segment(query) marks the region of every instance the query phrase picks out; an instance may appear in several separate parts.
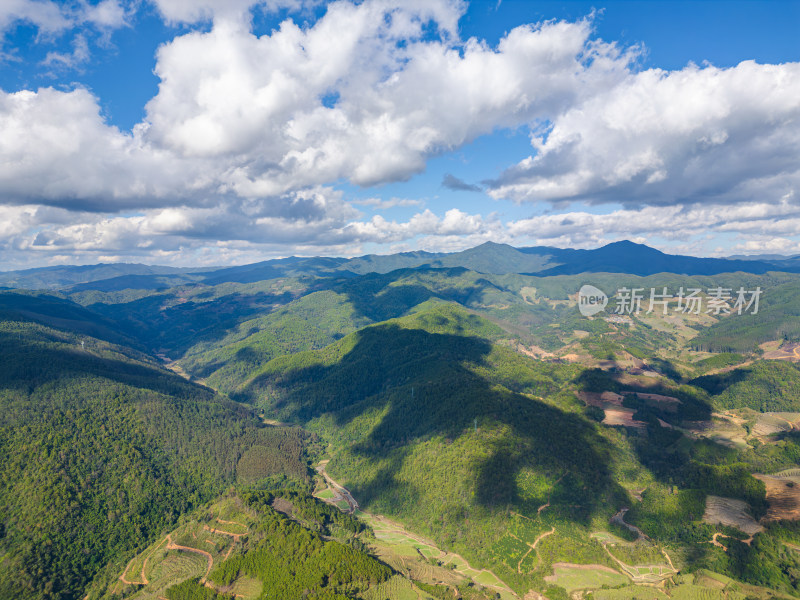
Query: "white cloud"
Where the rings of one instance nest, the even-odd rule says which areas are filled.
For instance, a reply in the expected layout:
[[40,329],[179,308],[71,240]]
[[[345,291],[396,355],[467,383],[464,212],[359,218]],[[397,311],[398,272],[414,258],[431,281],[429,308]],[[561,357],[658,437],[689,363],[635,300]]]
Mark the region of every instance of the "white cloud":
[[[155,71],[162,80],[157,95],[147,104],[147,120],[127,134],[105,124],[96,101],[86,90],[0,93],[0,120],[7,131],[18,132],[0,145],[0,190],[15,202],[39,202],[112,211],[135,206],[146,208],[162,202],[208,204],[212,198],[258,198],[279,196],[344,178],[362,186],[403,179],[424,170],[427,158],[501,127],[517,125],[542,116],[624,76],[630,57],[621,55],[613,45],[589,42],[590,26],[587,22],[522,26],[510,32],[495,50],[473,39],[459,53],[455,28],[463,6],[456,1],[408,2],[399,7],[383,0],[361,3],[335,2],[314,25],[304,30],[288,19],[271,35],[256,37],[239,22],[218,20],[210,32],[193,32],[179,37],[160,48]],[[438,41],[422,40],[423,27],[434,19],[442,36]],[[326,106],[322,99],[333,92],[339,96],[335,107]],[[51,63],[73,59],[51,55]]]
[[[258,38],[250,29],[249,10],[303,9],[296,0],[151,0],[166,20],[176,23],[214,22],[209,31],[190,31],[161,46],[157,55],[158,94],[146,105],[146,119],[128,132],[110,126],[97,99],[86,89],[0,92],[0,194],[15,225],[0,229],[5,248],[30,248],[51,256],[73,253],[134,253],[173,261],[225,241],[243,258],[253,247],[346,252],[363,244],[405,244],[449,249],[486,240],[588,245],[620,238],[656,238],[690,244],[710,231],[764,242],[768,236],[791,240],[800,225],[795,203],[800,177],[800,63],[761,66],[748,61],[730,69],[688,67],[675,72],[634,70],[640,50],[592,39],[591,20],[524,25],[511,30],[494,48],[478,39],[459,40],[458,23],[466,5],[458,0],[333,2],[311,26],[286,19],[278,29]],[[376,210],[421,205],[421,201],[395,198],[350,201],[330,187],[341,181],[366,186],[405,180],[425,170],[428,160],[502,128],[529,131],[535,152],[488,185],[492,195],[521,202],[545,200],[557,204],[614,202],[625,207],[607,214],[576,210],[505,223],[461,210],[422,210],[405,222],[364,216],[354,206]],[[0,31],[26,19],[44,32],[62,32],[80,23],[101,32],[127,25],[133,5],[117,0],[98,3],[9,0],[0,6]],[[73,53],[50,52],[44,63],[73,67],[88,59],[91,34],[76,32]]]
[[271,11],[282,8],[299,9],[304,3],[300,0],[151,0],[166,21],[172,23],[196,23],[200,21],[217,20],[246,20],[249,8],[259,6]]
[[782,238],[762,237],[764,238],[752,239],[735,245],[731,250],[741,252],[749,255],[756,254],[782,254],[787,256],[800,255],[800,240],[786,238]]
[[795,158],[800,155],[800,63],[761,65],[748,61],[730,69],[688,67],[674,72],[651,70],[629,75],[627,80],[572,107],[556,118],[547,134],[533,139],[536,154],[513,167],[492,184],[491,195],[521,201],[560,201],[581,199],[596,202],[621,202],[635,206],[644,204],[729,203],[765,200],[776,201],[800,188],[800,166]]
[[71,25],[71,20],[58,4],[49,0],[4,0],[0,5],[0,33],[6,32],[15,22],[23,21],[31,23],[37,27],[43,32],[49,33],[63,30]]
[[366,206],[374,210],[384,210],[396,207],[402,207],[421,206],[424,204],[422,200],[416,199],[400,198],[394,197],[387,199],[383,199],[375,197],[357,200],[352,200],[350,204],[362,206]]
[[793,235],[800,230],[800,207],[788,198],[776,203],[764,202],[731,206],[723,205],[701,205],[651,206],[638,209],[620,209],[604,214],[581,211],[542,215],[506,223],[508,235],[517,240],[529,240],[537,244],[565,247],[592,247],[620,239],[663,240],[688,243],[709,234],[737,234],[741,236]]
[[[287,249],[317,253],[336,247],[340,253],[367,243],[380,243],[404,241],[419,237],[450,239],[467,236],[488,239],[502,235],[502,228],[498,220],[451,209],[440,217],[428,210],[416,214],[405,222],[388,221],[379,215],[365,222],[356,219],[361,215],[342,201],[339,192],[320,188],[293,195],[280,203],[251,205],[222,205],[211,208],[181,207],[148,210],[136,215],[108,217],[82,214],[65,221],[61,209],[46,209],[56,214],[37,216],[35,207],[8,207],[0,216],[9,216],[17,225],[0,229],[0,244],[21,249],[47,253],[53,256],[80,253],[109,255],[129,252],[156,257],[162,252],[175,252],[182,249],[208,247],[218,243]],[[300,218],[286,210],[286,206],[311,203],[319,213],[313,218]],[[306,215],[313,213],[308,206],[301,206],[299,212]]]
[[128,12],[124,6],[117,0],[103,0],[95,5],[90,5],[86,7],[83,17],[84,20],[93,24],[99,28],[106,29],[118,29],[128,24]]
[[[631,58],[610,44],[589,43],[590,23],[553,23],[515,28],[493,49],[476,40],[467,41],[460,53],[453,29],[463,7],[456,2],[405,3],[399,6],[377,0],[356,5],[345,2],[330,4],[324,17],[306,30],[287,20],[274,33],[257,38],[236,22],[217,22],[211,32],[183,35],[160,49],[156,72],[162,80],[158,95],[147,105],[148,141],[186,157],[213,157],[232,161],[225,177],[230,190],[241,196],[270,195],[344,178],[361,186],[406,179],[424,169],[427,159],[501,127],[514,127],[542,117],[599,87],[623,78]],[[423,25],[435,18],[444,39],[438,41],[422,40]],[[325,105],[324,97],[336,97],[335,106]]]
[[94,5],[85,0],[68,0],[64,1],[44,0],[4,0],[0,5],[0,35],[19,22],[29,23],[37,27],[40,33],[53,34],[88,23],[101,30],[110,30],[119,28],[128,24],[129,9],[118,0],[102,0]]
[[73,43],[73,51],[70,53],[63,53],[54,51],[48,52],[45,58],[42,62],[43,65],[69,69],[75,68],[85,63],[89,60],[90,56],[89,44],[85,35],[80,34],[75,36]]
[[127,135],[107,125],[101,115],[96,99],[83,88],[64,93],[47,87],[36,91],[0,92],[0,129],[4,134],[0,139],[0,191],[6,202],[23,204],[35,202],[79,210],[85,209],[115,211],[132,206],[151,206],[176,201],[165,197],[184,197],[211,185],[203,175],[204,165],[179,160],[167,153],[144,144],[139,131]]

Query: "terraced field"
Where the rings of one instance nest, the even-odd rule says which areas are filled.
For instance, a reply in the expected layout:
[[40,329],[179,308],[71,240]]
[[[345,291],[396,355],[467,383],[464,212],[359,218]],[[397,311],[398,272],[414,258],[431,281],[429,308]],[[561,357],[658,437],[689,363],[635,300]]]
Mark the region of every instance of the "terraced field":
[[[223,500],[212,508],[206,522],[192,521],[161,538],[130,561],[118,580],[107,591],[107,597],[119,595],[136,600],[153,600],[166,597],[166,589],[190,578],[199,577],[202,584],[214,565],[227,559],[240,543],[240,538],[248,532],[247,518],[231,501]],[[261,593],[261,582],[245,578],[234,585],[234,593],[245,600],[258,598]]]
[[382,516],[361,512],[356,515],[366,522],[374,531],[376,540],[372,543],[373,549],[380,557],[394,568],[410,578],[428,583],[456,585],[468,581],[474,582],[499,594],[503,600],[515,600],[519,597],[501,580],[492,571],[475,569],[460,555],[446,552],[437,547],[434,542],[407,531],[401,525]]
[[420,589],[407,579],[398,575],[396,575],[387,581],[367,591],[365,595],[365,600],[384,600],[387,598],[394,600],[437,600]]
[[[345,512],[351,512],[364,521],[373,529],[376,539],[373,543],[373,550],[388,564],[411,579],[426,582],[452,584],[462,583],[466,579],[494,591],[504,600],[515,600],[519,598],[513,590],[491,571],[475,569],[460,555],[443,551],[432,541],[408,531],[400,524],[381,515],[375,515],[359,510],[357,503],[348,490],[332,479],[324,470],[326,460],[317,469],[329,488],[315,493],[316,497],[336,506]],[[520,560],[527,545],[512,536],[508,536],[508,549],[520,552]],[[522,525],[523,535],[531,533]]]
[[638,600],[668,600],[669,596],[659,589],[654,587],[648,586],[631,585],[615,589],[601,589],[593,592],[594,600],[633,600],[634,598]]

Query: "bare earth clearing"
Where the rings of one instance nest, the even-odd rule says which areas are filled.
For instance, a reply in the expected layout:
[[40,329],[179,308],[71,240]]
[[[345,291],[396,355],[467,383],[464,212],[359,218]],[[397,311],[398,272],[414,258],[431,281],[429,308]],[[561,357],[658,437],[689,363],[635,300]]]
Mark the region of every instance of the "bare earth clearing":
[[767,501],[769,506],[764,521],[771,521],[784,519],[791,520],[800,520],[800,476],[795,475],[773,476],[758,474],[753,474],[756,478],[764,482],[766,486]]
[[777,342],[768,342],[760,346],[763,351],[764,349],[763,359],[778,360],[800,360],[800,344],[796,344],[790,343],[782,345],[778,340]]
[[[212,589],[219,591],[207,578],[216,563],[225,561],[230,557],[238,542],[248,531],[247,525],[237,521],[214,518],[207,524],[193,523],[180,528],[168,534],[150,549],[134,557],[128,564],[114,587],[113,593],[125,593],[125,586],[142,586],[135,594],[134,598],[162,598],[168,587],[178,583],[189,576],[200,576],[200,583]],[[187,562],[187,558],[176,558],[180,555],[202,557],[206,565],[199,562]],[[139,572],[138,561],[142,561],[140,572],[130,574],[134,564]],[[220,528],[221,525],[227,528],[238,529],[235,533]],[[231,592],[232,588],[221,591]],[[234,594],[238,597],[244,597],[239,594]]]
[[605,416],[602,422],[603,424],[611,426],[622,426],[643,429],[648,425],[644,422],[635,420],[633,416],[635,412],[633,409],[625,408],[605,408]]
[[712,524],[719,524],[734,527],[751,536],[763,530],[763,528],[748,512],[748,507],[747,503],[741,500],[710,495],[707,496],[705,512],[703,516],[703,521]]

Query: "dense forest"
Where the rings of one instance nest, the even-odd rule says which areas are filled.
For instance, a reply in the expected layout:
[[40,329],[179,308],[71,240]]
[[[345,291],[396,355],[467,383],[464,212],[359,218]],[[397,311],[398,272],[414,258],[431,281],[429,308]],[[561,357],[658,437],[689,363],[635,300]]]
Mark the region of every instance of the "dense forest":
[[[534,275],[512,270],[517,255],[493,246],[457,258],[438,256],[363,257],[355,261],[299,259],[212,272],[107,270],[115,276],[94,281],[90,273],[61,274],[69,282],[53,292],[0,291],[0,598],[81,599],[88,587],[116,581],[125,564],[232,487],[253,519],[248,537],[207,576],[187,578],[165,592],[170,599],[230,598],[230,584],[243,578],[261,581],[263,597],[353,598],[392,587],[396,573],[369,553],[369,531],[363,521],[308,496],[321,479],[311,467],[325,457],[330,475],[347,486],[365,511],[390,517],[498,576],[520,597],[533,588],[552,600],[569,596],[554,573],[558,564],[596,565],[616,570],[616,560],[661,560],[657,548],[668,549],[683,574],[707,569],[742,582],[794,594],[800,590],[800,568],[793,545],[800,546],[796,522],[775,519],[766,475],[800,469],[800,372],[792,355],[798,340],[797,274],[770,272],[724,274],[541,274],[555,262],[534,252],[526,262]],[[611,294],[621,287],[764,287],[759,315],[615,314],[613,300],[606,313],[588,320],[575,309],[575,291],[588,280]],[[705,513],[712,497],[742,504],[745,517],[763,528],[751,537],[732,524],[711,522]],[[651,545],[607,547],[599,531],[633,543],[631,531],[615,519],[622,509]],[[408,577],[416,592],[444,598],[447,588]],[[293,507],[288,515],[272,507],[277,496]],[[725,549],[709,542],[716,535],[724,536]]]
[[257,578],[264,584],[264,598],[307,598],[311,600],[347,600],[370,586],[386,580],[391,576],[392,570],[368,555],[338,541],[325,539],[319,534],[272,508],[271,504],[277,495],[299,509],[299,517],[307,523],[316,523],[325,527],[333,518],[330,508],[321,511],[321,507],[313,507],[314,501],[297,493],[290,494],[263,491],[244,494],[243,498],[246,505],[259,513],[252,537],[256,538],[244,552],[223,562],[209,577],[210,581],[222,587],[228,585],[241,575]]
[[117,563],[193,507],[212,498],[237,478],[237,466],[254,447],[273,449],[245,474],[250,479],[281,473],[307,479],[303,445],[305,434],[297,429],[264,427],[249,408],[240,406],[155,365],[131,358],[129,352],[97,339],[77,336],[26,321],[0,322],[0,517],[3,526],[0,542],[4,557],[0,565],[0,598],[75,598],[109,561]]

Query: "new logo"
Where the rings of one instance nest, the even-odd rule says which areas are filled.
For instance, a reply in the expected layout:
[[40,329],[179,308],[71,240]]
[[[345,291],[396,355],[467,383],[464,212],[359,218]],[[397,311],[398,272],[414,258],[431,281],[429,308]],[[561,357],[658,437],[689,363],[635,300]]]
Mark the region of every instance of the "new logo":
[[604,310],[608,303],[608,297],[603,291],[591,285],[583,285],[580,289],[578,295],[578,304],[579,310],[582,315],[587,317],[592,316]]

